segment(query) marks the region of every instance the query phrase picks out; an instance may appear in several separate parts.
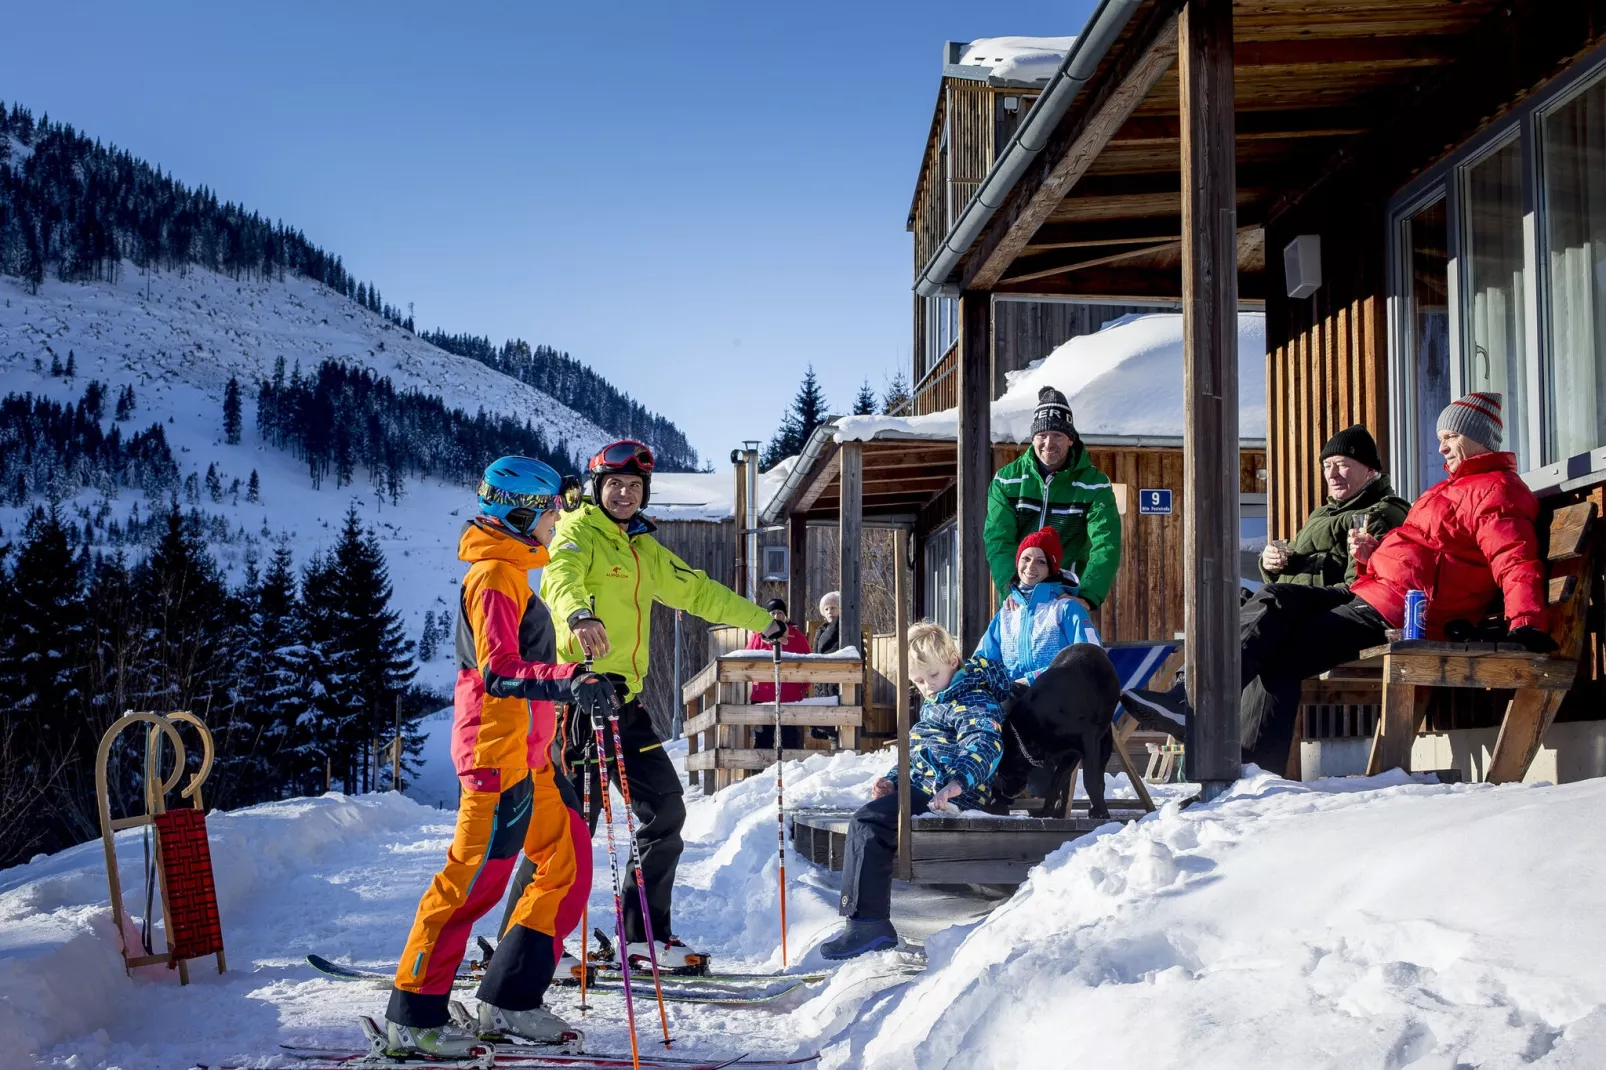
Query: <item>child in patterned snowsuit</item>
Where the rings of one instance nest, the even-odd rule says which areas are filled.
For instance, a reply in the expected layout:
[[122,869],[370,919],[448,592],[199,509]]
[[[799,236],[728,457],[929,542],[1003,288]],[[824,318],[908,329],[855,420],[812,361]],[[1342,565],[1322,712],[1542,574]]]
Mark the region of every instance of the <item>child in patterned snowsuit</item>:
[[[910,734],[910,805],[914,813],[980,809],[989,801],[989,783],[1002,755],[1003,702],[1010,696],[1010,680],[998,665],[979,655],[962,664],[955,639],[936,623],[922,622],[912,626],[908,634],[911,678],[926,699]],[[846,839],[840,911],[848,920],[844,931],[821,947],[827,959],[844,959],[897,945],[897,934],[890,921],[892,867],[897,845],[898,804],[895,769],[874,783],[872,800],[855,813]]]

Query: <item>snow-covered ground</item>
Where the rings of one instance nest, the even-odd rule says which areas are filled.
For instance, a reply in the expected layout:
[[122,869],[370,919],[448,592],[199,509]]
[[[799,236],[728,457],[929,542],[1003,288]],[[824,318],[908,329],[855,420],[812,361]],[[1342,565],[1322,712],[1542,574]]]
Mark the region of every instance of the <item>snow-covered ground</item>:
[[[1438,786],[1398,774],[1295,785],[1253,770],[1226,799],[1184,810],[1172,799],[1144,821],[1105,829],[1056,851],[1006,903],[925,894],[927,968],[911,976],[907,953],[885,953],[836,968],[829,979],[753,1009],[670,1005],[680,1052],[822,1053],[821,1067],[978,1068],[1048,1065],[1241,1068],[1596,1068],[1606,1047],[1606,928],[1597,905],[1606,874],[1606,780],[1562,786]],[[0,1048],[28,1066],[167,1070],[200,1063],[292,1067],[276,1044],[350,1042],[352,1015],[382,1010],[384,988],[324,979],[302,963],[307,952],[379,966],[396,955],[420,893],[448,844],[453,813],[391,794],[355,798],[334,794],[212,815],[210,826],[231,972],[219,977],[198,961],[187,990],[159,968],[124,977],[112,932],[99,844],[88,844],[0,873]],[[690,792],[676,929],[727,968],[779,969],[772,779],[762,774],[708,799]],[[786,767],[788,803],[799,806],[853,806],[889,762],[885,753],[815,757]],[[792,857],[787,872],[793,967],[819,968],[818,944],[836,928],[837,877]],[[627,1044],[619,998],[600,995],[583,1024],[592,1050],[620,1050]],[[124,888],[140,887],[139,840],[127,833],[118,842]],[[605,877],[591,900],[594,921],[611,913]],[[559,991],[554,1008],[578,1020],[573,994]],[[916,934],[905,889],[900,889],[899,923]]]
[[[335,488],[332,478],[314,491],[303,462],[258,440],[254,388],[280,355],[310,372],[326,357],[363,365],[391,378],[399,388],[416,387],[472,414],[478,410],[535,419],[553,440],[563,435],[575,450],[588,453],[615,436],[526,384],[434,347],[309,279],[288,275],[283,282],[239,282],[202,269],[153,275],[147,302],[144,276],[129,268],[118,283],[63,283],[49,278],[34,296],[15,278],[0,276],[0,393],[31,393],[61,402],[77,402],[91,378],[109,384],[104,426],[111,426],[111,408],[120,387],[133,384],[138,406],[124,434],[161,422],[183,478],[216,462],[225,488],[257,471],[261,482],[261,503],[201,500],[202,512],[226,516],[231,529],[253,535],[264,564],[279,536],[289,537],[298,568],[316,551],[334,546],[348,505],[355,502],[377,534],[389,561],[396,608],[409,638],[418,640],[426,611],[453,615],[461,571],[455,552],[462,525],[473,512],[472,489],[429,480],[408,482],[400,505],[394,508],[370,489],[364,472],[347,488]],[[222,409],[224,386],[232,374],[242,383],[243,435],[239,445],[224,444]],[[422,667],[416,682],[446,694],[453,682],[448,652]],[[137,502],[142,517],[166,507],[126,488],[112,504],[114,517],[124,521]],[[243,575],[244,542],[212,547],[236,584]],[[0,508],[0,540],[18,535],[28,509]],[[64,362],[71,350],[78,374],[71,381],[48,374],[53,354]],[[93,507],[101,496],[91,490],[65,503],[66,508]]]

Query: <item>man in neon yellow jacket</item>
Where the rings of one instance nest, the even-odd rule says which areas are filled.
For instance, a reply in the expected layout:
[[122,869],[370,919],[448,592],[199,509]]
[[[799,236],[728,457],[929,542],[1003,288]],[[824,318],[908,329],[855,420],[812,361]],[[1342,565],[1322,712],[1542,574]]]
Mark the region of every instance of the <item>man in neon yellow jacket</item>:
[[[616,675],[622,693],[620,732],[638,835],[652,931],[661,964],[698,966],[706,960],[675,940],[671,923],[671,899],[685,813],[682,785],[640,700],[642,681],[649,668],[650,606],[656,601],[713,622],[759,632],[768,642],[784,638],[785,628],[766,610],[690,567],[651,537],[654,526],[641,512],[649,500],[653,456],[640,442],[624,441],[605,446],[590,462],[593,502],[561,518],[551,545],[551,560],[542,573],[540,593],[555,619],[559,661],[578,662],[591,657],[594,671]],[[592,813],[586,815],[594,831],[601,795],[591,726],[573,722],[564,726],[566,766],[583,796],[585,776],[591,778]],[[626,893],[624,900],[626,933],[633,953],[645,956],[645,931],[637,894]],[[623,878],[627,891],[635,882],[633,872]],[[612,758],[612,738],[604,742]]]

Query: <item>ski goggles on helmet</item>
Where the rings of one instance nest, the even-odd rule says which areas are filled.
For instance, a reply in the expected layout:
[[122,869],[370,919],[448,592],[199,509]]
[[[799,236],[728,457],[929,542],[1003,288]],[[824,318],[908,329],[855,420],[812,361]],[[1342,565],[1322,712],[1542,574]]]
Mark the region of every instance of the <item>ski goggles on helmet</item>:
[[571,474],[563,477],[558,491],[557,500],[563,511],[572,512],[579,509],[583,504],[583,484],[579,476]]
[[498,487],[483,480],[478,489],[478,494],[482,502],[505,507],[509,510],[529,510],[537,516],[558,504],[562,499],[563,492],[561,488],[558,494],[517,493]]
[[654,460],[652,452],[645,444],[631,440],[622,440],[606,446],[593,457],[589,466],[592,472],[627,470],[635,467],[645,474],[654,470]]

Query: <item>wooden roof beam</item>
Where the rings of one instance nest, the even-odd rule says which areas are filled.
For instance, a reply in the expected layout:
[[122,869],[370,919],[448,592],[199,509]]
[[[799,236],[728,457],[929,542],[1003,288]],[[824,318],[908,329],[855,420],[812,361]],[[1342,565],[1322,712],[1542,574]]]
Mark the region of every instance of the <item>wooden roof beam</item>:
[[984,230],[964,268],[961,290],[992,290],[1032,236],[1091,165],[1106,144],[1175,61],[1177,54],[1177,19],[1168,13],[1149,39],[1149,44],[1100,88],[1080,124],[1057,128],[1045,149],[1021,177],[1007,202]]
[[[1377,121],[1377,112],[1346,108],[1315,108],[1311,109],[1239,110],[1236,115],[1236,137],[1238,141],[1279,140],[1355,136],[1367,132]],[[1178,145],[1180,150],[1180,118],[1175,116],[1139,115],[1129,119],[1111,140],[1111,144],[1130,144]]]

